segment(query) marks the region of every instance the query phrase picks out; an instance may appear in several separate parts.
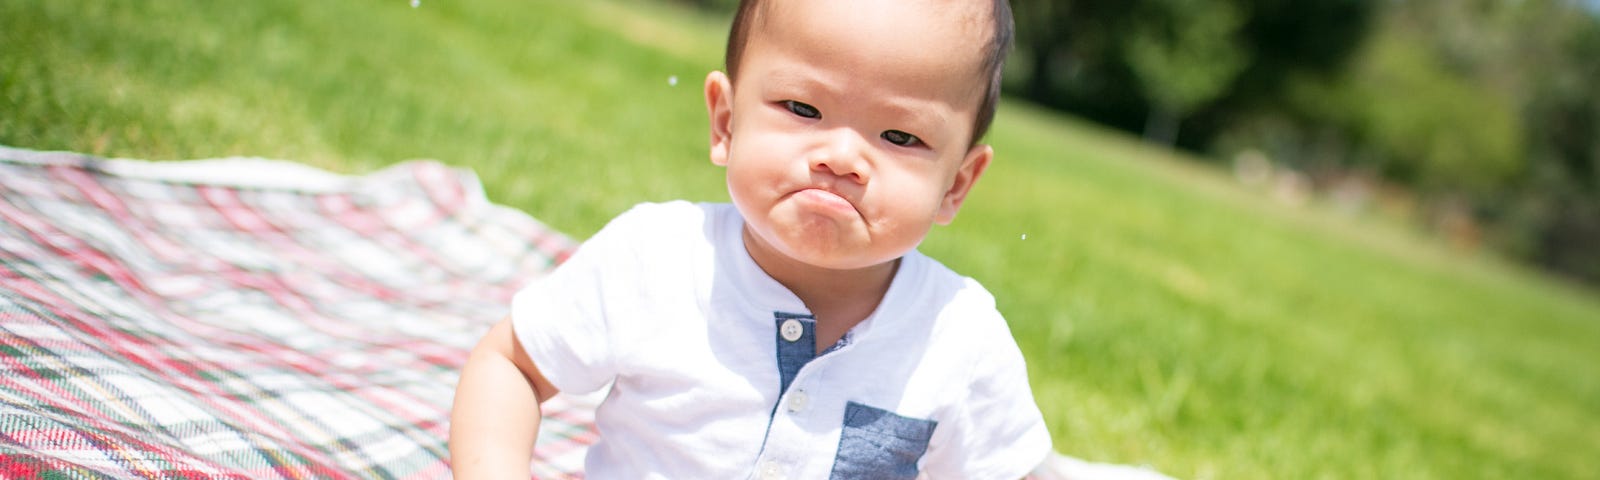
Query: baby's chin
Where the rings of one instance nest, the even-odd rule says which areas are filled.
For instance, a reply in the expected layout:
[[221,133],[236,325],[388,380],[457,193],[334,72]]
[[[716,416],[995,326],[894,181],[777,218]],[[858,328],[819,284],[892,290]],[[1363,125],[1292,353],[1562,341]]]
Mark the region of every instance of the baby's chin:
[[857,239],[841,238],[819,231],[806,232],[802,231],[784,235],[774,235],[765,237],[774,252],[794,261],[819,269],[844,271],[865,269],[883,265],[901,257],[905,252],[891,249],[887,251],[881,245],[875,246]]

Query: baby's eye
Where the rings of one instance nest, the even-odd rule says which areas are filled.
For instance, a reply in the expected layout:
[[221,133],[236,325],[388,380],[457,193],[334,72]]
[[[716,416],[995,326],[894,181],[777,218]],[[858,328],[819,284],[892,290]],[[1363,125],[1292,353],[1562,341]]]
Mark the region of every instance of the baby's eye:
[[782,102],[785,107],[792,113],[802,117],[815,119],[820,117],[820,113],[815,107],[801,102],[791,100],[787,100]]
[[883,139],[898,146],[909,147],[918,145],[922,143],[919,138],[912,134],[897,130],[887,130],[880,135]]

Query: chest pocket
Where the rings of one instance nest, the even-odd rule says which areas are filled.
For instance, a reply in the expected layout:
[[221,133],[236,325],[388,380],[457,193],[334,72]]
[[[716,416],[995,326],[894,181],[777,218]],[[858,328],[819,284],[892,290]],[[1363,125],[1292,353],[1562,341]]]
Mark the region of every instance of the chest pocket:
[[917,462],[926,451],[937,421],[906,417],[881,409],[849,401],[846,409],[843,428],[830,479],[838,480],[861,479],[915,479],[918,473]]

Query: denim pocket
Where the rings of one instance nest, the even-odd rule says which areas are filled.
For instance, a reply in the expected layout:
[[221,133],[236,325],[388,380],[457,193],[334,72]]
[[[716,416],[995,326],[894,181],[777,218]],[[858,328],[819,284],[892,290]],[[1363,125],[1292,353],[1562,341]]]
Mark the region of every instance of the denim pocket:
[[918,473],[917,462],[926,451],[937,421],[906,417],[881,409],[849,401],[846,409],[840,441],[830,479],[915,479]]

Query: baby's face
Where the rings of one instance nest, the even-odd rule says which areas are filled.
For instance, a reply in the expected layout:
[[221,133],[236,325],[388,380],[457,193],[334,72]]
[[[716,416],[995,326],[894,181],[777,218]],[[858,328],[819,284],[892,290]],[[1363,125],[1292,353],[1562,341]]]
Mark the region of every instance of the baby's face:
[[[718,111],[712,99],[713,161],[726,167],[730,193],[757,242],[793,259],[827,269],[856,269],[892,261],[917,246],[934,223],[949,223],[992,153],[986,145],[972,146],[971,132],[987,80],[980,70],[982,51],[989,34],[987,1],[956,8],[933,1],[857,0],[804,0],[778,3],[751,31],[731,94],[731,109],[725,119],[727,142],[717,143]],[[725,93],[713,87],[719,76],[713,73],[707,84],[708,97]]]

